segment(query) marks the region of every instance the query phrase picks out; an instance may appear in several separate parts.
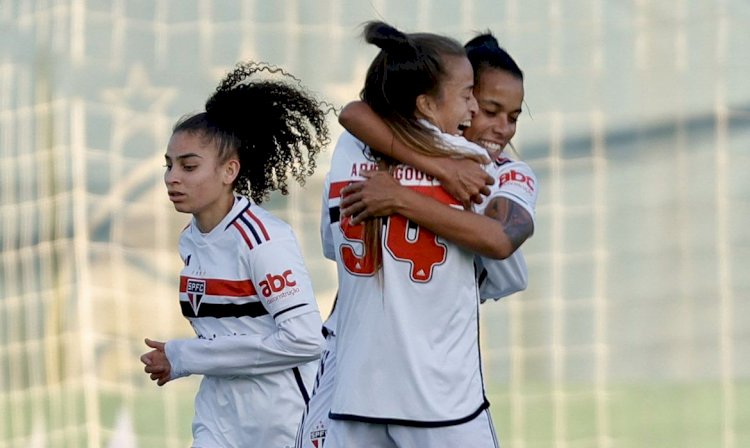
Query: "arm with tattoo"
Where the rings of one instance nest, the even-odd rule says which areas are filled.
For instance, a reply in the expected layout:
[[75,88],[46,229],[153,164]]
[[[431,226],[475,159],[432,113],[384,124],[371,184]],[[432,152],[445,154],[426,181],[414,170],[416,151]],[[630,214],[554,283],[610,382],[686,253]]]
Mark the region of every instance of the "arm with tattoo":
[[485,211],[485,215],[498,221],[502,226],[504,232],[510,241],[514,251],[520,247],[522,243],[532,235],[534,231],[534,226],[533,221],[530,215],[522,206],[515,202],[504,197],[496,197],[491,200]]

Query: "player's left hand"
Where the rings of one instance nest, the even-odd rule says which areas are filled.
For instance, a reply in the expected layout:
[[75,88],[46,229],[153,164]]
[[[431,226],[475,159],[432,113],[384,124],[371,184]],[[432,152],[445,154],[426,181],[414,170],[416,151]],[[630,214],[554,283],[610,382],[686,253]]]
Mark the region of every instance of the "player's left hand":
[[160,341],[156,341],[146,338],[145,341],[146,345],[152,348],[153,350],[142,355],[139,360],[145,364],[144,371],[150,375],[150,379],[156,381],[158,386],[162,386],[171,380],[171,365],[167,357],[164,349],[165,343]]

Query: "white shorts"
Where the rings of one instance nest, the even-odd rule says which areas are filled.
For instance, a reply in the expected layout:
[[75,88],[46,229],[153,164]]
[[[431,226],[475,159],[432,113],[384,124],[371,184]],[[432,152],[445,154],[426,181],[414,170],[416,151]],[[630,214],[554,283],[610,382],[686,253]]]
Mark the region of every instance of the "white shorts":
[[331,420],[328,431],[326,448],[345,448],[357,447],[380,448],[450,448],[461,447],[484,448],[499,448],[499,443],[496,436],[490,415],[489,410],[484,410],[475,418],[468,422],[456,425],[426,428],[388,424],[378,424],[353,421]]
[[335,353],[335,337],[330,333],[326,338],[326,344],[321,356],[315,381],[313,391],[302,419],[297,433],[296,448],[322,448],[325,442],[330,420],[329,413],[333,394],[336,362]]

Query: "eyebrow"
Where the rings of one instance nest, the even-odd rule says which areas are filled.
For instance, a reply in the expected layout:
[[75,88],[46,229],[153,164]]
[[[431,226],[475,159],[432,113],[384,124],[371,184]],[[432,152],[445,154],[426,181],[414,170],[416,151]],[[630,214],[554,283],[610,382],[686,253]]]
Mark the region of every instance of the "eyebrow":
[[[193,153],[190,153],[186,154],[180,155],[176,157],[176,160],[187,159],[185,158],[195,157],[202,158],[199,154]],[[165,153],[165,159],[170,160],[172,159],[167,155]]]
[[[501,103],[497,101],[493,100],[488,100],[484,100],[478,101],[479,104],[488,105],[503,109],[504,111],[504,105]],[[510,113],[517,112],[522,112],[522,108],[519,108],[509,112],[512,112]]]

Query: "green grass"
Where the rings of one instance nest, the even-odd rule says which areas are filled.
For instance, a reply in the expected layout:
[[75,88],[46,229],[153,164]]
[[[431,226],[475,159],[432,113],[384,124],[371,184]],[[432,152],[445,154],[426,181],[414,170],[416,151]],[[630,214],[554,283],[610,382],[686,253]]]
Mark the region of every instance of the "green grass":
[[[557,391],[550,385],[526,385],[512,392],[505,385],[492,385],[488,390],[492,414],[501,443],[505,448],[521,445],[528,448],[565,446],[569,448],[598,447],[607,443],[610,447],[623,448],[645,447],[715,448],[724,446],[725,426],[729,431],[732,447],[750,447],[750,382],[736,383],[729,397],[734,407],[725,408],[722,386],[718,383],[608,385],[602,393],[596,394],[592,387],[583,385],[567,386]],[[603,410],[600,416],[596,409]]]
[[[568,448],[600,448],[606,440],[611,448],[711,448],[724,447],[724,427],[733,438],[731,446],[738,448],[750,446],[750,380],[734,384],[730,397],[733,404],[733,415],[727,415],[721,383],[695,383],[631,384],[609,385],[599,395],[589,385],[569,385],[557,391],[550,384],[526,384],[514,390],[503,384],[490,384],[488,390],[493,419],[503,448],[540,448],[564,446]],[[106,447],[122,410],[128,410],[139,447],[184,447],[190,444],[190,426],[193,414],[193,400],[197,383],[174,387],[138,389],[128,397],[120,393],[100,393],[99,398],[101,440],[95,445]],[[60,396],[53,400],[16,394],[12,401],[6,396],[0,403],[0,448],[27,444],[36,419],[42,414],[47,428],[46,445],[52,448],[86,446],[85,411],[81,397]]]

